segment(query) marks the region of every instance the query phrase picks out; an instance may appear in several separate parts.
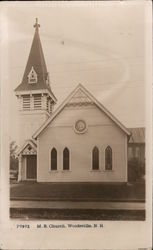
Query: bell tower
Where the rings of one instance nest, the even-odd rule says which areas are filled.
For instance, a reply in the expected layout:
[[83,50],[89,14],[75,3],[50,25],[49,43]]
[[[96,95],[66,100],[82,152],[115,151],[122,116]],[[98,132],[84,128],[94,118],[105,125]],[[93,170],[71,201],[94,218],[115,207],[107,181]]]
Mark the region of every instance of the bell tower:
[[39,35],[39,31],[40,25],[38,24],[38,20],[36,17],[36,22],[34,26],[35,30],[34,36],[31,48],[26,66],[21,83],[15,90],[15,93],[18,99],[19,105],[19,129],[20,147],[26,140],[31,139],[33,134],[50,116],[52,112],[53,108],[57,101],[57,100],[52,91],[50,86],[49,75],[47,69],[43,52]]

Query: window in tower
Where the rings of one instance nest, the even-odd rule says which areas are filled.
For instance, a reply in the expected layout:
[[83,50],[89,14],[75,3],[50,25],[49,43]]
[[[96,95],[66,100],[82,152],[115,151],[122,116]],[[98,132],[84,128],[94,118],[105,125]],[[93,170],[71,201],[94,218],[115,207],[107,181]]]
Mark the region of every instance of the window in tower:
[[47,98],[47,110],[50,114],[52,112],[52,108],[51,99],[49,98]]
[[30,110],[30,95],[24,95],[23,98],[23,110]]
[[35,94],[34,97],[34,109],[41,109],[41,94]]
[[37,74],[34,69],[32,65],[32,67],[30,73],[28,75],[28,83],[30,84],[37,83],[38,78],[37,80]]

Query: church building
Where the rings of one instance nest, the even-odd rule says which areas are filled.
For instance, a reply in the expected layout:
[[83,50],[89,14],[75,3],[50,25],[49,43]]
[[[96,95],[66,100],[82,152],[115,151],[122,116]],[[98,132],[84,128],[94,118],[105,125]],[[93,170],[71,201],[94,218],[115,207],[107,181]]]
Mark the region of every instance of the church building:
[[29,56],[21,84],[15,90],[19,103],[19,110],[20,146],[18,151],[19,165],[18,181],[33,180],[40,182],[98,182],[102,183],[127,182],[128,175],[127,172],[127,150],[130,133],[127,128],[108,111],[83,85],[79,84],[58,108],[54,110],[57,100],[51,89],[48,73],[39,36],[39,25],[36,19],[34,36]]

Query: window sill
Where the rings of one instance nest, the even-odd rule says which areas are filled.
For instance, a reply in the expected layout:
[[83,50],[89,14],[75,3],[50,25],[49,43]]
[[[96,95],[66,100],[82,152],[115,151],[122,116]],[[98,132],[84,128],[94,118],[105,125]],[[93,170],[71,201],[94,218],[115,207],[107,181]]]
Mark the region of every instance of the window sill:
[[101,170],[100,169],[96,170],[92,170],[94,169],[90,170],[90,172],[101,172]]
[[71,170],[49,170],[49,173],[53,173],[66,172],[71,172]]
[[103,170],[103,172],[114,172],[114,170]]
[[63,173],[68,172],[73,172],[70,170],[62,170],[61,172]]

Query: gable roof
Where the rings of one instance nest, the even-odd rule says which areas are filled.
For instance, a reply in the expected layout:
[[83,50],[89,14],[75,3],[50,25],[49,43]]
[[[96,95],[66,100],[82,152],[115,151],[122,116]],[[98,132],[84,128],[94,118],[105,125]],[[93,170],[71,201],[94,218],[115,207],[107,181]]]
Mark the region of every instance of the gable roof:
[[[35,26],[34,24],[35,30],[34,36],[30,52],[26,66],[22,80],[21,84],[15,89],[15,91],[19,91],[38,90],[47,89],[54,97],[56,99],[51,90],[51,88],[49,82],[49,78],[48,74],[45,60],[44,56],[40,39],[39,34],[39,30],[37,29],[41,26],[37,23],[37,18]],[[28,76],[32,68],[32,66],[37,75],[37,83],[29,84],[28,81]]]
[[141,128],[129,128],[130,133],[131,131],[131,136],[129,142],[130,143],[145,143],[145,128],[143,127],[139,127]]
[[48,120],[34,133],[33,138],[36,139],[42,132],[53,120],[63,109],[71,100],[76,94],[77,92],[81,90],[87,97],[92,103],[93,103],[102,111],[120,128],[129,136],[131,134],[125,126],[118,121],[104,106],[86,89],[85,89],[83,85],[79,84],[70,94],[65,100],[54,112]]
[[16,153],[16,155],[20,155],[27,146],[29,145],[34,149],[37,151],[37,146],[35,142],[33,141],[35,140],[29,140],[31,139],[27,140],[26,140],[24,144],[20,147]]

